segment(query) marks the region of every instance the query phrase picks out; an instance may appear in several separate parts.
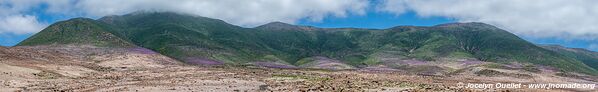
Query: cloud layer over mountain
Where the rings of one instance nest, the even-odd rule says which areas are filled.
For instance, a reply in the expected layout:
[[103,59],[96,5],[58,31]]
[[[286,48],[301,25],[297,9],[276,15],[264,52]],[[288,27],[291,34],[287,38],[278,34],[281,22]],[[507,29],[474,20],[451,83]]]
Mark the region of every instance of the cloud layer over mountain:
[[489,23],[510,31],[521,36],[542,38],[551,37],[565,39],[598,40],[598,34],[598,5],[598,1],[590,0],[385,0],[379,1],[357,0],[179,0],[175,1],[169,0],[0,0],[0,33],[7,33],[22,34],[38,32],[53,21],[41,21],[47,17],[61,16],[58,20],[75,17],[87,17],[96,18],[108,15],[119,15],[139,11],[168,11],[191,14],[213,18],[221,19],[230,23],[247,27],[251,27],[274,21],[279,21],[291,23],[306,19],[307,20],[318,21],[328,17],[344,17],[351,14],[358,15],[369,13],[368,10],[373,10],[389,13],[400,15],[411,11],[423,17],[437,16],[451,18],[464,22],[469,22],[473,21]]
[[99,17],[109,15],[118,15],[125,14],[137,11],[167,11],[191,14],[220,19],[237,25],[246,26],[255,26],[274,21],[279,21],[293,23],[301,19],[307,19],[317,21],[329,16],[338,17],[343,17],[349,14],[365,14],[365,8],[368,7],[369,1],[363,0],[179,0],[175,1],[169,0],[44,0],[0,0],[0,32],[25,33],[34,33],[45,27],[44,23],[39,23],[30,12],[37,11],[44,11],[39,13],[45,13],[53,15],[80,17]]
[[552,37],[568,39],[583,39],[587,40],[598,39],[598,11],[598,1],[594,0],[384,0],[382,5],[376,7],[381,11],[393,13],[399,15],[408,11],[412,11],[423,17],[432,16],[439,16],[453,18],[459,21],[468,22],[472,21],[489,23],[520,35],[536,37],[542,38],[547,37]]

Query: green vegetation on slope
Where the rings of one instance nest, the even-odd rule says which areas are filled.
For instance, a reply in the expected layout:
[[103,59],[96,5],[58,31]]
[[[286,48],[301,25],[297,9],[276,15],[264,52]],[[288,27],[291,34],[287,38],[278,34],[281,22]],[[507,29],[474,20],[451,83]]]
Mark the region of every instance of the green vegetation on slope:
[[107,25],[101,22],[96,21],[91,19],[83,18],[76,18],[65,21],[58,22],[46,28],[40,32],[25,40],[18,44],[20,46],[39,45],[62,44],[72,44],[91,45],[111,47],[129,47],[136,46],[132,44],[109,32],[114,29]]
[[587,65],[593,68],[598,70],[598,52],[595,52],[584,49],[574,48],[568,48],[557,45],[543,45],[545,46],[540,46],[542,47],[559,53],[565,56],[577,59],[577,60],[581,61]]
[[123,38],[129,39],[137,45],[157,51],[165,55],[184,61],[190,61],[189,59],[194,57],[222,61],[231,64],[237,64],[252,61],[258,61],[263,60],[265,55],[271,54],[269,48],[263,45],[260,40],[246,29],[226,23],[224,21],[202,17],[197,17],[172,13],[149,13],[145,14],[132,14],[120,16],[115,16],[105,17],[99,20],[111,24],[117,28],[118,28],[117,33],[124,36]]
[[[428,61],[438,61],[444,58],[472,58],[490,62],[506,63],[513,62],[522,62],[556,67],[566,71],[572,71],[591,74],[598,74],[595,70],[578,60],[552,51],[541,48],[522,39],[508,32],[483,23],[456,23],[439,25],[430,27],[402,26],[386,29],[331,28],[321,28],[306,26],[298,26],[277,22],[271,23],[254,28],[244,28],[229,24],[220,20],[173,13],[136,13],[119,16],[108,16],[98,20],[80,19],[72,19],[86,21],[73,21],[59,22],[45,30],[64,30],[61,34],[53,31],[43,31],[30,38],[19,45],[34,45],[58,43],[75,43],[105,45],[117,45],[128,41],[136,45],[154,50],[160,53],[191,64],[198,64],[203,61],[218,61],[230,64],[242,64],[259,61],[274,62],[285,62],[289,64],[303,64],[311,62],[310,57],[320,56],[339,60],[354,66],[361,67],[397,61],[382,61],[386,58],[413,59]],[[97,36],[106,33],[111,40],[106,40],[104,36]],[[88,32],[76,31],[86,27]],[[92,40],[86,42],[80,39]]]

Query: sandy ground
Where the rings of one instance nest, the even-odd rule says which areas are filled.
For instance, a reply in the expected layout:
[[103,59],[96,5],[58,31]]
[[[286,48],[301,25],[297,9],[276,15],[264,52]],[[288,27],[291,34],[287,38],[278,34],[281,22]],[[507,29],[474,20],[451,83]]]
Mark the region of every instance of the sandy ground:
[[[525,84],[534,83],[585,83],[596,84],[595,77],[567,77],[557,76],[555,71],[529,72],[520,70],[487,68],[479,65],[468,65],[464,67],[457,63],[445,64],[426,64],[430,65],[445,65],[439,67],[462,67],[440,75],[423,75],[405,70],[387,68],[383,66],[349,70],[293,69],[257,68],[226,66],[194,66],[182,64],[172,59],[153,53],[127,52],[127,50],[98,48],[46,47],[42,50],[37,47],[14,47],[12,48],[0,48],[0,90],[4,92],[25,91],[69,91],[84,92],[88,91],[103,92],[125,91],[136,92],[168,92],[172,91],[197,92],[256,92],[273,91],[277,92],[300,91],[315,91],[338,92],[345,91],[386,92],[409,91],[446,91],[451,92],[504,91],[552,91],[556,92],[569,91],[583,91],[596,92],[596,89],[531,89],[527,88],[511,89],[473,89],[460,87],[459,83],[521,83]],[[489,74],[481,74],[480,71],[490,71]]]

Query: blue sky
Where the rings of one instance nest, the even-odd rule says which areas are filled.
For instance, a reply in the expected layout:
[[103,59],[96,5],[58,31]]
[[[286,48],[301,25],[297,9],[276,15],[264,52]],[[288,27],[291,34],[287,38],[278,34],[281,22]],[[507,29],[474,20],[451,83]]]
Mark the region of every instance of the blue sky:
[[598,23],[598,12],[597,1],[589,1],[547,0],[543,2],[512,0],[456,0],[449,2],[445,0],[254,0],[239,1],[235,0],[183,0],[179,2],[174,2],[167,0],[128,0],[124,1],[116,0],[0,0],[0,46],[12,46],[34,34],[49,25],[58,21],[65,20],[76,17],[97,18],[108,15],[120,15],[138,11],[163,11],[184,13],[188,14],[220,19],[229,23],[245,27],[252,27],[275,21],[279,21],[294,24],[329,28],[336,27],[370,28],[383,29],[402,25],[425,26],[431,26],[444,23],[459,22],[482,22],[493,25],[513,33],[533,43],[540,44],[555,44],[577,48],[583,48],[598,51],[598,26],[594,26]]
[[406,13],[401,15],[397,15],[388,13],[373,12],[369,12],[364,15],[351,15],[347,17],[335,18],[337,17],[331,18],[327,18],[319,22],[315,22],[311,21],[303,20],[298,23],[298,25],[307,25],[319,27],[330,28],[347,27],[362,28],[366,28],[383,29],[398,26],[410,25],[411,26],[431,26],[439,24],[447,23],[456,22],[455,20],[449,18],[441,17],[418,17],[415,13],[411,12]]

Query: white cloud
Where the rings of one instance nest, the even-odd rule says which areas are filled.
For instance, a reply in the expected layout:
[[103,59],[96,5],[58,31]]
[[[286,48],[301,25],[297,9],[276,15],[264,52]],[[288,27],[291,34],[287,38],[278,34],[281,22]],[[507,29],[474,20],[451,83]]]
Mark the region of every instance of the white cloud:
[[0,33],[13,33],[17,34],[34,33],[39,31],[46,27],[46,24],[45,24],[38,22],[36,17],[35,16],[25,15],[14,15],[12,16],[7,16],[0,20]]
[[520,35],[540,38],[549,37],[554,37],[568,39],[578,39],[587,40],[598,39],[598,1],[594,0],[385,0],[377,10],[398,14],[402,14],[406,11],[413,11],[422,17],[439,16],[454,18],[463,22],[469,22],[473,21],[489,23]]
[[[0,28],[0,32],[25,33],[33,33],[37,31],[32,31],[40,26],[44,27],[46,23],[40,23],[39,18],[30,12],[70,17],[87,17],[96,18],[108,15],[120,15],[141,10],[160,11],[170,11],[184,13],[220,19],[233,24],[249,27],[255,26],[274,21],[280,21],[290,23],[294,23],[301,19],[306,19],[317,21],[329,16],[338,17],[343,17],[349,14],[364,14],[369,6],[370,1],[366,0],[179,0],[175,1],[169,0],[0,0],[0,20],[3,24]],[[463,22],[476,21],[492,24],[517,34],[525,36],[540,37],[555,37],[577,39],[598,39],[598,18],[598,1],[592,0],[383,0],[381,5],[375,7],[379,11],[394,13],[399,15],[412,10],[422,17],[435,16],[441,16],[453,18]],[[20,24],[20,25],[29,27],[20,28],[12,27],[21,23],[29,23],[29,25]],[[48,5],[44,10],[33,10],[39,8],[43,5]]]
[[350,13],[361,14],[365,13],[365,9],[368,5],[368,1],[364,0],[180,0],[176,1],[168,0],[84,0],[76,3],[75,7],[81,11],[88,11],[87,14],[93,16],[100,16],[122,14],[141,10],[162,11],[171,11],[191,14],[220,19],[235,24],[245,26],[254,26],[267,23],[267,22],[278,21],[293,23],[301,19],[307,18],[316,21],[318,21],[327,16],[343,17]]
[[48,25],[45,24],[38,21],[36,16],[23,14],[25,10],[29,10],[33,8],[37,8],[39,6],[31,6],[33,5],[37,5],[41,3],[41,1],[37,0],[0,0],[0,34],[5,33],[19,34],[34,33],[39,31]]
[[[58,16],[77,17],[89,17],[96,18],[109,15],[120,15],[138,11],[166,11],[184,13],[212,18],[221,19],[233,24],[249,27],[255,26],[275,21],[280,21],[290,23],[294,23],[302,19],[308,19],[314,21],[319,21],[328,16],[339,17],[343,17],[349,14],[364,14],[370,2],[366,0],[175,0],[177,1],[169,0],[0,0],[0,21],[3,25],[0,25],[0,32],[25,33],[34,33],[39,31],[39,27],[45,27],[45,23],[40,23],[36,17],[28,13],[41,13]],[[48,6],[40,10],[33,10],[38,9],[43,5]],[[34,12],[36,11],[46,11],[44,12]]]
[[[343,17],[350,13],[359,14],[364,14],[368,4],[368,0],[180,0],[176,1],[166,0],[84,0],[76,2],[71,2],[72,6],[66,10],[61,8],[57,9],[56,8],[52,11],[80,11],[78,13],[88,16],[99,17],[109,15],[119,15],[142,10],[157,11],[167,11],[185,13],[220,19],[235,24],[245,26],[254,26],[267,23],[267,22],[278,21],[293,23],[301,19],[307,18],[316,21],[318,21],[327,16]],[[64,7],[64,5],[55,5],[58,6]]]

